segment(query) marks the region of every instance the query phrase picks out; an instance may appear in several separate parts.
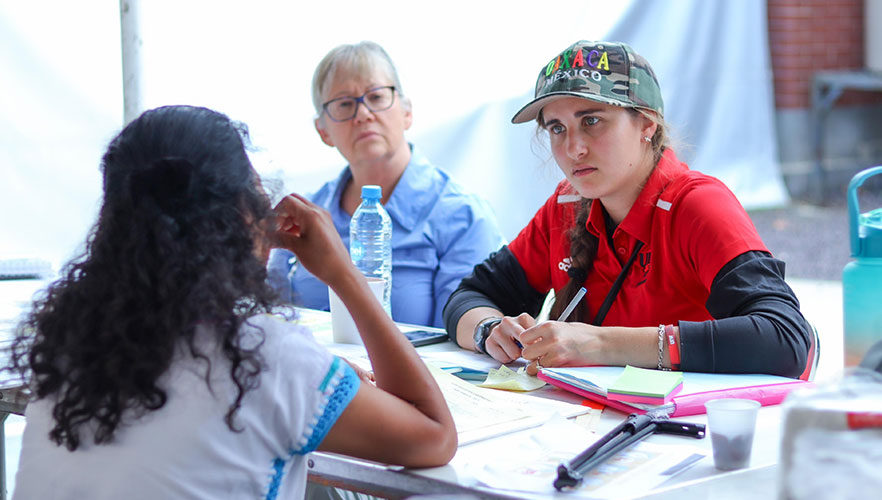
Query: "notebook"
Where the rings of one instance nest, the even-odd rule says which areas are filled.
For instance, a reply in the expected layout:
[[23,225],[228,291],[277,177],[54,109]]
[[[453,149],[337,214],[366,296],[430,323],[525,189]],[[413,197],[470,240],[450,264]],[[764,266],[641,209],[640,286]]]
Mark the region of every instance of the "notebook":
[[813,383],[790,378],[761,374],[718,374],[691,372],[682,372],[683,379],[682,388],[665,404],[652,404],[617,400],[610,397],[608,390],[624,372],[625,367],[591,366],[581,367],[542,368],[537,376],[550,384],[627,413],[644,413],[650,410],[660,409],[670,416],[685,416],[705,413],[704,403],[712,399],[723,398],[744,398],[756,400],[765,405],[772,405],[781,403],[790,391],[801,388],[813,387]]

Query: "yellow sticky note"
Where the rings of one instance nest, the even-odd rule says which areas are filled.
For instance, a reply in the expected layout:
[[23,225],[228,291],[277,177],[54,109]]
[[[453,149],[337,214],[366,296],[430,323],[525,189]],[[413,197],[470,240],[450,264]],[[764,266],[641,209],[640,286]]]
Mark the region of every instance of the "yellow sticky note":
[[531,376],[526,373],[526,369],[523,367],[516,372],[502,364],[499,369],[493,369],[489,370],[486,380],[477,385],[481,387],[523,392],[530,391],[543,387],[546,383],[535,376]]

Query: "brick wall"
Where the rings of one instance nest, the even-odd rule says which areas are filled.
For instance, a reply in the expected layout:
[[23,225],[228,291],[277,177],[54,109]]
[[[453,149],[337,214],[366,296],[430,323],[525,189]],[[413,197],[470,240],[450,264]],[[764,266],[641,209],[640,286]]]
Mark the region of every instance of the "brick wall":
[[[767,0],[769,32],[776,105],[777,109],[810,108],[810,89],[813,73],[818,70],[837,69],[858,69],[864,67],[864,0]],[[847,90],[835,105],[842,106],[882,103],[882,98],[879,94]]]

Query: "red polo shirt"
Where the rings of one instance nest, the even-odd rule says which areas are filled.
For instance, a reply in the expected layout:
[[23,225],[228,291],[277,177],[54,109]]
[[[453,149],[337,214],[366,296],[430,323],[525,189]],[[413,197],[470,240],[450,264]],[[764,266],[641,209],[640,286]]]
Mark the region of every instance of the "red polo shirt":
[[[724,265],[742,253],[753,250],[767,251],[749,217],[732,192],[718,179],[691,170],[667,149],[628,214],[614,232],[611,246],[606,235],[604,218],[600,203],[592,203],[586,229],[599,238],[597,255],[584,286],[588,289],[587,299],[592,319],[639,240],[645,242],[602,324],[635,327],[712,319],[705,306],[713,279]],[[523,269],[531,286],[542,293],[552,288],[558,291],[568,282],[570,247],[567,231],[574,223],[580,197],[567,181],[563,181],[509,247]]]

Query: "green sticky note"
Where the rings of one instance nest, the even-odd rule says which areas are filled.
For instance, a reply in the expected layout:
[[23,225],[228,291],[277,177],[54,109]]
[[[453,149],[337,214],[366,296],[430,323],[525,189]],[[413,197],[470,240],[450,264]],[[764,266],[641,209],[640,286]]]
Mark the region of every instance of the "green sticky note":
[[682,388],[683,372],[654,370],[635,367],[628,365],[620,376],[607,390],[609,398],[624,401],[662,404]]

